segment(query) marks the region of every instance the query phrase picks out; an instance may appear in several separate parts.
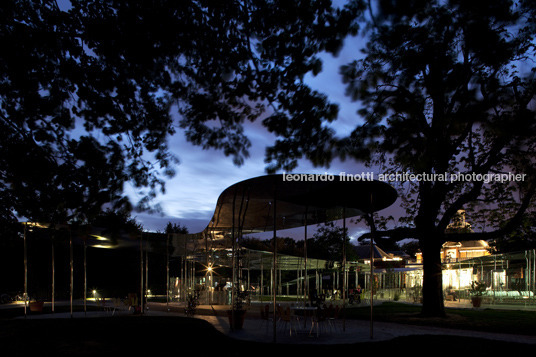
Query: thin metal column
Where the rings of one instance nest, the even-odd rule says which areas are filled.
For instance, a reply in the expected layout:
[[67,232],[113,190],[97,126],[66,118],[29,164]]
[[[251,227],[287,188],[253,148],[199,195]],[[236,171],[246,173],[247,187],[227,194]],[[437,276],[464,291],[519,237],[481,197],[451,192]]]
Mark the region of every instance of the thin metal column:
[[346,294],[347,283],[346,278],[346,211],[344,206],[343,209],[343,245],[342,250],[343,256],[342,267],[343,272],[342,293],[343,303],[342,307],[343,317],[343,332],[345,332],[346,323],[345,316]]
[[250,282],[250,255],[251,257],[249,248],[248,250],[247,259],[247,285],[245,290],[249,292],[250,290],[251,285]]
[[233,323],[231,325],[231,329],[234,330],[234,324],[236,320],[235,307],[236,285],[236,252],[235,222],[235,209],[236,197],[237,193],[235,188],[232,205],[233,205],[232,210],[232,229],[231,233],[232,245],[232,278],[231,301],[231,314],[232,318],[231,319]]
[[278,281],[278,292],[281,296],[282,294],[282,272],[280,264],[279,267],[279,274],[277,282]]
[[[374,234],[373,234],[370,241],[370,296],[370,338],[373,339],[373,310],[374,280],[374,257],[373,238]],[[371,221],[373,220],[372,215],[371,213]],[[372,226],[373,228],[373,224],[372,222]]]
[[69,240],[70,248],[70,317],[73,318],[73,300],[74,280],[74,263],[73,250],[73,246],[72,233],[70,227],[69,228],[69,234],[70,242]]
[[149,287],[148,283],[149,279],[149,256],[148,241],[150,236],[147,236],[145,243],[145,304],[148,309],[148,303]]
[[370,249],[370,308],[370,339],[373,339],[374,335],[373,334],[373,318],[374,290],[374,239],[376,235],[376,232],[373,215],[373,197],[371,193],[371,200],[370,213],[366,215],[371,230]]
[[273,342],[276,343],[277,341],[277,317],[276,306],[277,284],[277,186],[276,182],[274,188],[273,211],[273,226],[274,224],[273,231],[273,271],[274,281],[273,288],[274,286],[273,293]]
[[269,288],[270,300],[273,300],[274,284],[273,271],[274,265],[272,260],[270,271],[270,283]]
[[209,261],[208,245],[207,232],[203,232],[203,236],[205,243],[205,267],[204,282],[205,288],[204,293],[204,297],[205,301],[202,296],[200,300],[205,302],[203,303],[210,305],[209,298],[210,287],[208,267],[210,266]]
[[23,295],[24,301],[24,314],[25,318],[27,317],[28,293],[28,269],[27,248],[27,222],[25,222],[24,227],[24,242],[23,246],[24,254],[24,297]]
[[[534,296],[534,292],[536,292],[536,259],[534,259],[533,266],[533,270],[532,270],[534,278],[533,281],[533,289],[532,287],[533,294],[533,298]],[[536,249],[533,249],[533,256],[536,257]]]
[[84,289],[83,293],[84,301],[84,316],[87,316],[87,237],[88,236],[84,235],[83,257],[84,263],[83,261],[84,271]]
[[187,300],[188,280],[188,270],[187,249],[187,237],[188,236],[184,235],[184,259],[183,263],[184,267],[183,272],[183,293],[182,291],[183,300],[186,304]]
[[332,283],[332,287],[333,293],[336,289],[337,291],[338,286],[337,284],[336,275],[334,271],[332,274],[332,279],[333,279]]
[[307,303],[309,291],[309,284],[308,273],[307,260],[308,256],[307,251],[307,227],[308,209],[308,205],[306,205],[305,209],[304,230],[304,271],[305,275],[304,288],[304,307],[306,303]]
[[169,306],[169,293],[170,287],[169,282],[170,278],[169,257],[169,249],[170,233],[167,234],[166,243],[166,308],[168,313],[170,311]]
[[51,295],[51,308],[53,314],[55,311],[55,255],[54,238],[54,234],[52,231],[51,240],[51,271],[52,269],[51,286],[52,290]]
[[530,250],[529,253],[529,263],[527,267],[529,283],[527,287],[527,291],[530,291],[531,286],[531,282],[533,278],[532,273],[531,264],[534,257],[532,255]]
[[143,252],[143,234],[141,231],[140,236],[140,306],[141,312],[143,315],[144,311],[144,273]]

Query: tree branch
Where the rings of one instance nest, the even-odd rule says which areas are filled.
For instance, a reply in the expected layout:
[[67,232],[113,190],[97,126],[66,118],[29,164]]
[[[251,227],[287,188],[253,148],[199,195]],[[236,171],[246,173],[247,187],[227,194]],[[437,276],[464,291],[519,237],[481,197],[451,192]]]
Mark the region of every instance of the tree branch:
[[477,233],[471,232],[467,233],[448,233],[444,235],[446,241],[457,241],[480,240],[489,240],[502,237],[514,231],[515,228],[519,227],[523,217],[531,202],[536,192],[536,184],[532,184],[523,199],[516,213],[503,227],[494,231]]
[[[412,238],[416,239],[416,228],[404,227],[400,227],[392,229],[381,231],[376,231],[375,238],[384,239],[386,238],[398,241],[405,239]],[[371,232],[367,232],[358,237],[358,241],[363,241],[364,239],[368,239],[372,238]]]

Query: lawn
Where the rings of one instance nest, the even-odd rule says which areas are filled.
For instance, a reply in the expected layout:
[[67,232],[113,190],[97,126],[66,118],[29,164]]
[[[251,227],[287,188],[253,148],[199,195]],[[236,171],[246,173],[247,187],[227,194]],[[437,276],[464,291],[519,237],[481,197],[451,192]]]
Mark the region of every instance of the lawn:
[[[522,335],[536,335],[536,311],[505,310],[489,309],[446,309],[447,315],[445,318],[424,318],[419,316],[421,307],[402,303],[391,302],[387,302],[373,308],[373,312],[374,320],[419,325],[426,325],[451,328],[473,330],[491,332],[512,333]],[[346,318],[365,319],[370,319],[370,307],[353,307],[346,310]]]

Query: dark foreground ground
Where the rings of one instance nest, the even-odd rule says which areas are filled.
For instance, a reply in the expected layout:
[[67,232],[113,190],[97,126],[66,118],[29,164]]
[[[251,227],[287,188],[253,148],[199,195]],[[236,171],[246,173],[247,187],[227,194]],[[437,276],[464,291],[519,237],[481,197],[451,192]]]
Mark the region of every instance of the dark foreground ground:
[[5,356],[159,356],[167,355],[182,356],[277,356],[338,356],[372,355],[417,356],[493,356],[508,353],[518,355],[534,352],[535,346],[505,342],[460,337],[427,335],[398,338],[389,341],[371,342],[349,345],[293,345],[267,344],[234,340],[219,332],[207,322],[199,319],[173,316],[167,317],[137,316],[129,315],[110,317],[78,319],[16,319],[6,318],[0,319],[0,355]]

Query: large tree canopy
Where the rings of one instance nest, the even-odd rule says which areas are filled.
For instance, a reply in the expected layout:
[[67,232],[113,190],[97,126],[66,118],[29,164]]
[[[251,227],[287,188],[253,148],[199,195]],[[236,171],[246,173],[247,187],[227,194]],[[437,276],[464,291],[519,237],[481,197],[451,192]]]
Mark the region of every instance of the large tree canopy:
[[[249,142],[241,125],[248,120],[253,121],[270,109],[265,120],[268,125],[276,118],[286,118],[295,126],[302,126],[301,142],[328,135],[316,124],[336,118],[337,107],[327,101],[326,96],[310,89],[303,82],[304,75],[321,71],[321,62],[316,55],[322,51],[336,53],[347,33],[356,31],[354,20],[358,8],[349,6],[341,10],[333,9],[329,1],[214,1],[202,0],[180,1],[139,1],[73,0],[63,9],[54,1],[13,0],[4,2],[0,11],[0,44],[2,51],[0,62],[0,129],[2,136],[0,147],[0,214],[3,219],[14,219],[16,215],[38,220],[63,220],[73,216],[83,219],[96,215],[105,204],[121,208],[129,205],[123,194],[123,186],[129,181],[145,193],[141,207],[163,186],[165,177],[173,174],[173,164],[178,160],[169,153],[167,137],[180,129],[192,143],[221,150],[239,165],[248,155]],[[315,151],[315,144],[307,144],[308,149]]]
[[[536,161],[536,106],[534,1],[420,1],[399,2],[383,1],[370,2],[366,16],[368,40],[362,54],[356,54],[357,60],[342,67],[341,72],[349,96],[360,103],[355,129],[345,137],[332,137],[324,141],[324,146],[331,149],[330,154],[365,161],[383,173],[428,174],[419,181],[394,182],[401,190],[402,203],[407,213],[400,227],[378,233],[391,239],[418,238],[423,252],[424,264],[424,299],[423,312],[428,315],[444,315],[441,280],[440,247],[445,240],[488,239],[503,236],[517,227],[534,204]],[[459,209],[466,209],[471,220],[481,222],[475,233],[454,232],[447,236],[444,230]],[[300,155],[291,155],[277,161],[276,167],[291,167]],[[288,146],[299,145],[291,136],[285,138]],[[493,176],[511,173],[519,176],[514,181],[511,176]]]
[[[349,95],[363,105],[358,114],[365,120],[349,136],[338,142],[342,154],[379,163],[386,172],[408,172],[416,174],[441,174],[445,177],[428,177],[419,181],[400,183],[409,224],[397,231],[383,232],[388,236],[419,238],[424,260],[424,299],[423,312],[428,315],[443,315],[440,248],[444,240],[487,239],[501,236],[516,227],[534,201],[536,161],[536,116],[534,68],[534,28],[528,15],[530,3],[516,3],[501,1],[414,1],[412,10],[384,6],[382,16],[371,15],[373,22],[370,39],[365,50],[365,57],[343,67],[342,71]],[[480,233],[445,233],[447,226],[459,209],[467,209],[471,217],[483,217]],[[518,180],[496,180],[503,177],[494,174],[519,174]],[[492,217],[492,211],[500,212],[501,217]]]

